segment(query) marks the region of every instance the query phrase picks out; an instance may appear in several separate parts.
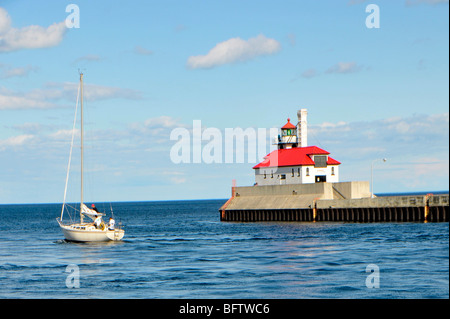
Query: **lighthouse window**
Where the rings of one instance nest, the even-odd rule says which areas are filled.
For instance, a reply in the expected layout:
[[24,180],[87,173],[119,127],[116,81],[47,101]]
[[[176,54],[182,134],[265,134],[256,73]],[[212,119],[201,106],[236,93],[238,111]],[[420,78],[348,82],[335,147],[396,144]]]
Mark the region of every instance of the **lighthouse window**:
[[294,177],[294,169],[292,167],[292,177]]
[[273,178],[273,169],[271,172],[271,178]]
[[266,172],[264,172],[264,179],[266,179]]
[[326,167],[327,165],[327,156],[325,155],[315,155],[314,157],[315,167]]
[[306,168],[306,176],[310,176],[309,169],[310,168]]
[[331,175],[335,175],[335,169],[333,166],[331,169]]
[[298,168],[298,177],[300,177],[300,168]]

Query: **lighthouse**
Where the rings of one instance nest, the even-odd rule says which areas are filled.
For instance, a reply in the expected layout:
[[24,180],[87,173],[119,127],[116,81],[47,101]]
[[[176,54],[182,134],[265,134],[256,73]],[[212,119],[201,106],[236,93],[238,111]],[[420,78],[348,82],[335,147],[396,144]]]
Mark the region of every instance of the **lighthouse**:
[[[339,167],[341,163],[330,156],[330,152],[318,146],[308,145],[307,132],[307,117],[308,113],[306,109],[301,109],[297,112],[298,122],[293,124],[289,117],[273,141],[277,148],[265,156],[263,161],[254,166],[255,182],[253,186],[239,186],[233,185],[231,198],[219,209],[221,221],[292,221],[296,222],[325,221],[354,221],[358,222],[381,221],[409,221],[412,215],[412,221],[427,220],[430,207],[426,206],[424,216],[417,212],[417,208],[405,207],[403,197],[382,197],[373,199],[368,181],[355,181],[339,182]],[[419,200],[422,204],[427,202],[427,195],[424,200]],[[447,216],[444,211],[435,215]],[[448,194],[446,205],[448,209]]]
[[290,118],[287,119],[287,123],[281,128],[281,133],[278,137],[278,141],[274,144],[278,144],[278,149],[289,149],[295,147],[307,147],[307,109],[300,109],[297,113],[298,118],[298,122],[296,126],[291,123]]
[[278,149],[290,149],[293,147],[297,147],[297,127],[290,122],[290,118],[288,118],[286,124],[282,127],[281,128],[281,133],[278,137]]
[[255,184],[259,186],[270,185],[297,184],[306,184],[328,182],[335,183],[339,183],[339,166],[341,163],[329,156],[329,152],[316,146],[307,146],[307,109],[302,109],[297,112],[298,120],[297,125],[292,124],[290,118],[287,119],[287,123],[281,127],[279,136],[275,144],[277,144],[277,149],[265,156],[263,161],[252,168],[255,170]]

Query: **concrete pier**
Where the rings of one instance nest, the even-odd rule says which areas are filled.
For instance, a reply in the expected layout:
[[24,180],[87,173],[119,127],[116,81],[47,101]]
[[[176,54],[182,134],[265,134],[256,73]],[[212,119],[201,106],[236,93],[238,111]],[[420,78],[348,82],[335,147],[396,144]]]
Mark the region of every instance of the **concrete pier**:
[[448,222],[449,212],[449,194],[435,195],[430,194],[422,196],[391,196],[370,198],[367,182],[348,182],[346,183],[324,183],[289,185],[243,187],[233,187],[232,196],[220,209],[220,215],[221,221],[238,221],[242,222],[273,221],[322,222],[320,221],[346,222]]

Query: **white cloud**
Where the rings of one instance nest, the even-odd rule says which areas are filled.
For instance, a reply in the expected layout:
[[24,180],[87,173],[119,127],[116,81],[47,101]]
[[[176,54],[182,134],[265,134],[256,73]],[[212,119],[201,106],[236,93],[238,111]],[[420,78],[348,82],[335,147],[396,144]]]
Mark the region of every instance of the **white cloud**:
[[[126,99],[137,100],[142,98],[141,92],[133,89],[114,87],[103,86],[99,85],[89,84],[85,86],[84,92],[84,96],[88,99],[92,101],[110,99]],[[75,86],[72,87],[73,92],[77,92],[74,90]]]
[[[353,73],[361,71],[364,67],[363,65],[359,65],[355,62],[339,62],[334,65],[328,68],[323,74],[346,74]],[[321,75],[323,73],[314,68],[310,68],[305,70],[300,74],[300,72],[291,82],[296,80],[301,77],[306,79],[310,79]]]
[[447,162],[440,158],[422,157],[418,159],[417,163],[414,163],[413,166],[414,172],[416,176],[422,176],[431,175],[444,174],[448,175],[449,169],[448,160]]
[[98,55],[93,54],[89,54],[78,58],[72,63],[73,65],[77,64],[81,62],[97,62],[102,60],[102,58]]
[[165,145],[169,140],[170,133],[173,129],[178,127],[182,127],[186,128],[186,126],[178,121],[178,120],[169,116],[162,116],[158,117],[150,118],[140,122],[131,123],[128,128],[126,134],[134,143],[138,143],[147,147],[150,146],[148,142],[150,139],[153,143]]
[[167,176],[172,183],[175,184],[181,184],[186,182],[185,173],[177,171],[164,171],[162,172],[158,172],[158,174],[163,176]]
[[361,70],[362,66],[358,66],[356,62],[338,62],[338,63],[330,67],[326,72],[327,73],[333,73],[340,74],[353,73]]
[[23,96],[13,95],[5,95],[0,92],[0,110],[17,109],[44,109],[53,108],[57,106],[52,103]]
[[256,37],[245,40],[238,37],[227,40],[218,44],[205,55],[192,56],[188,58],[187,65],[188,67],[193,69],[202,68],[212,68],[220,65],[232,63],[248,61],[258,56],[270,55],[278,52],[281,48],[280,43],[274,39],[268,38],[261,34]]
[[151,50],[149,50],[141,46],[137,45],[138,46],[135,46],[133,51],[135,54],[142,55],[152,55],[153,53],[153,51]]
[[186,182],[187,181],[186,178],[182,177],[171,177],[170,180],[175,184],[181,184]]
[[145,120],[142,122],[132,123],[130,126],[131,129],[135,131],[144,132],[148,132],[155,129],[158,130],[162,129],[165,130],[170,129],[176,127],[184,127],[186,126],[180,123],[176,120],[176,119],[169,116],[158,116],[160,117],[149,118]]
[[65,22],[55,23],[46,28],[41,26],[34,25],[28,26],[19,29],[11,27],[11,18],[5,9],[0,7],[0,52],[9,52],[24,49],[31,49],[51,47],[59,44],[62,40],[64,35],[67,30]]
[[5,33],[10,29],[11,23],[11,19],[9,15],[6,10],[0,7],[0,35],[4,34]]
[[9,147],[15,147],[23,145],[28,142],[34,139],[34,135],[26,134],[22,135],[15,136],[2,140],[0,140],[0,151],[2,151]]
[[316,145],[326,149],[332,147],[339,152],[340,156],[346,157],[350,159],[368,159],[388,154],[404,161],[407,157],[410,160],[418,156],[422,156],[424,151],[428,154],[443,154],[448,153],[449,117],[449,113],[425,115],[414,115],[402,118],[392,118],[363,122],[352,122],[348,123],[342,122],[335,124],[329,123],[325,123],[318,125],[311,125],[309,128],[310,133],[309,144],[313,145],[314,141],[320,141],[320,145]]
[[348,131],[349,129],[348,123],[343,121],[341,121],[337,123],[325,122],[324,122],[318,125],[321,129],[337,129],[341,128],[341,130]]
[[174,29],[174,31],[178,33],[184,31],[188,29],[188,27],[186,25],[182,24],[178,24]]
[[415,191],[448,189],[449,155],[449,112],[439,114],[415,114],[403,117],[397,117],[359,122],[324,123],[317,125],[310,125],[308,131],[308,145],[316,145],[330,151],[333,158],[342,162],[340,170],[340,181],[357,180],[370,180],[371,164],[375,159],[388,158],[386,163],[378,162],[375,166],[375,191]]
[[46,126],[43,125],[39,123],[33,123],[27,122],[25,123],[11,126],[14,130],[22,132],[28,134],[36,134],[41,131],[41,132],[46,129]]
[[0,78],[5,79],[6,79],[14,77],[20,77],[27,76],[30,72],[38,70],[37,69],[37,68],[30,65],[29,65],[25,67],[14,67],[2,65],[0,65]]
[[144,121],[144,125],[147,127],[155,128],[156,127],[169,128],[173,127],[176,122],[172,117],[168,116],[159,116],[161,117],[151,118],[150,118]]
[[378,176],[378,181],[387,180],[395,181],[395,186],[398,190],[399,186],[406,190],[419,191],[439,191],[448,189],[449,159],[423,156],[419,156],[411,162],[401,163],[398,162],[394,163],[386,162],[383,166],[379,165],[377,168],[379,177]]
[[49,135],[50,138],[56,140],[67,140],[71,139],[72,136],[75,132],[75,136],[78,137],[80,136],[80,130],[78,129],[72,130],[74,129],[62,129],[50,134]]
[[[26,92],[16,92],[0,87],[0,110],[11,109],[43,109],[65,107],[65,105],[56,103],[60,101],[68,101],[75,102],[78,90],[78,83],[64,82],[66,83],[47,83],[44,88],[36,89]],[[142,98],[140,91],[125,88],[111,87],[92,84],[88,84],[84,86],[84,98],[90,101],[95,101],[111,99],[120,99],[137,100]]]
[[296,35],[294,33],[290,33],[287,35],[289,43],[293,46],[297,45],[296,44]]
[[317,73],[316,69],[310,68],[312,69],[308,69],[304,71],[301,75],[303,78],[312,78],[318,75],[318,71]]

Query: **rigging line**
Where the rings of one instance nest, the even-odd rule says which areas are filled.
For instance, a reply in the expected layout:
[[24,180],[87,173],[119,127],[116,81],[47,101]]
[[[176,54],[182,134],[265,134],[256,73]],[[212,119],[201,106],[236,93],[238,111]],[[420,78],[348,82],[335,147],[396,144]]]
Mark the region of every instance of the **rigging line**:
[[75,215],[79,212],[79,208],[77,206],[73,206],[69,204],[66,204],[65,206],[66,212],[69,216],[71,224],[72,223],[74,223],[74,219],[73,221],[72,216],[70,212],[70,208],[74,213]]
[[[97,169],[96,165],[97,161],[95,156],[99,154],[95,145],[96,139],[92,133],[93,129],[92,130],[93,125],[91,120],[92,116],[91,109],[89,106],[89,100],[84,95],[83,100],[83,108],[84,116],[83,114],[84,128],[83,134],[84,138],[84,163],[83,176],[84,182],[83,187],[84,185],[84,203],[93,202],[97,197],[95,183],[95,170]],[[102,209],[104,208],[102,206],[97,204],[97,208]],[[86,154],[86,149],[88,151]],[[89,204],[86,205],[89,207]]]
[[319,147],[323,148],[322,145],[322,144],[315,133],[314,134],[314,130],[309,130],[308,133],[310,135],[315,139]]
[[66,213],[68,214],[71,224],[73,224],[72,217],[68,208],[66,204]]
[[78,105],[80,93],[80,87],[81,85],[78,86],[78,91],[77,95],[75,113],[74,120],[73,124],[72,135],[70,151],[67,170],[65,188],[64,192],[63,205],[62,207],[60,220],[62,221],[64,209],[66,198],[69,175],[71,163],[72,153],[74,141],[76,122]]
[[[313,137],[316,141],[318,146],[322,148],[322,145],[320,141],[316,135],[315,135],[313,130],[308,130],[308,135]],[[298,129],[300,122],[297,122],[296,128],[297,130],[297,134],[299,133],[298,130]]]
[[114,215],[114,214],[111,202],[108,204],[110,204],[110,208],[113,220],[114,218],[115,220]]
[[71,215],[69,208],[72,208],[73,210],[73,207],[67,204],[65,206],[66,214],[69,216],[70,222],[72,225],[74,222]]

